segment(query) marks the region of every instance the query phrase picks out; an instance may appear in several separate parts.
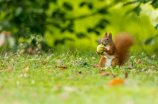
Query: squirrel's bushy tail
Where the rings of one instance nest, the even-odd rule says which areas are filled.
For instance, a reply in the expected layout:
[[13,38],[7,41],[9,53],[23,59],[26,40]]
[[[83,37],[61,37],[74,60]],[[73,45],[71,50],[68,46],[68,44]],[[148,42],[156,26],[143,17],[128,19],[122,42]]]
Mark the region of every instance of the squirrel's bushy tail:
[[134,41],[135,43],[134,39],[130,34],[126,33],[120,33],[117,35],[116,36],[114,40],[114,43],[117,50],[118,51],[119,61],[118,60],[119,65],[123,65],[127,59],[128,57],[129,49],[133,44],[134,46]]

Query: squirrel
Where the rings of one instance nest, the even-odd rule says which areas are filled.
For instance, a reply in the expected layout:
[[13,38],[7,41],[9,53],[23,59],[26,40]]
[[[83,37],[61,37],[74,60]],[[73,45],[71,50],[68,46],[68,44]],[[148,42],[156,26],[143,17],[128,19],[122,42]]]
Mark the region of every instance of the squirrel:
[[[130,34],[126,33],[121,33],[117,34],[115,38],[114,39],[113,41],[112,39],[112,35],[110,32],[108,36],[106,32],[104,37],[101,40],[101,44],[104,45],[103,52],[100,54],[102,55],[100,59],[99,64],[98,64],[100,68],[104,67],[113,66],[119,65],[120,66],[124,64],[127,60],[129,52],[129,48],[133,45],[134,45],[135,40],[134,39]],[[97,54],[99,54],[98,51]]]

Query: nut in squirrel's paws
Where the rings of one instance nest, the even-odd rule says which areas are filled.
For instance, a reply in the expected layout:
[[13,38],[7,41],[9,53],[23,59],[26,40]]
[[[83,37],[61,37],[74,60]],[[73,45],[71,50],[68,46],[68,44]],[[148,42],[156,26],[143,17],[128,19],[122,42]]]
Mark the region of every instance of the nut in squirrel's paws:
[[103,53],[103,49],[105,46],[101,44],[97,46],[97,53],[99,54]]

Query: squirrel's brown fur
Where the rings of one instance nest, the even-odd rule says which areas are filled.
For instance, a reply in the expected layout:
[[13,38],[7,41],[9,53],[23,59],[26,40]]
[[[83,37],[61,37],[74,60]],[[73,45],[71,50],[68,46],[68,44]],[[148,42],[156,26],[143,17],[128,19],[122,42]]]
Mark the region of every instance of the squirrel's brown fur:
[[[116,36],[113,41],[112,38],[112,34],[110,33],[108,37],[106,32],[105,35],[102,39],[101,42],[104,46],[108,46],[107,45],[111,47],[108,49],[104,48],[103,51],[102,55],[101,53],[102,56],[99,62],[99,67],[104,67],[106,63],[106,59],[105,56],[110,56],[114,57],[111,62],[111,65],[116,66],[118,64],[120,66],[124,64],[128,57],[129,49],[133,44],[134,46],[134,39],[130,34],[126,33],[120,33],[117,35]],[[106,51],[106,55],[105,53]]]
[[118,52],[118,58],[119,60],[118,61],[119,65],[123,65],[127,59],[128,57],[129,49],[133,44],[134,46],[134,39],[130,34],[126,33],[120,33],[117,35],[116,36],[114,39],[114,41],[113,41]]

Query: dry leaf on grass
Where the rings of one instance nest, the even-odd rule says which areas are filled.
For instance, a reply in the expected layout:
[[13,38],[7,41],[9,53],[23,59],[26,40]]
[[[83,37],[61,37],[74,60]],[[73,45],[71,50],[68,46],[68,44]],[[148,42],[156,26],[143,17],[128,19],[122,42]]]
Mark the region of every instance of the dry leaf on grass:
[[100,66],[96,67],[97,69],[97,70],[101,71],[105,71],[108,67],[98,67]]
[[37,98],[39,95],[35,92],[31,92],[31,96],[34,98]]
[[137,73],[141,72],[146,71],[146,68],[141,68],[143,69],[136,69],[138,70],[133,72],[135,73]]
[[105,76],[107,74],[105,72],[101,72],[100,75],[101,76]]
[[60,98],[64,100],[67,100],[69,98],[69,94],[67,93],[62,93],[61,95],[60,93]]
[[125,78],[128,78],[128,73],[125,73]]
[[21,74],[17,77],[19,78],[23,77],[23,74]]
[[66,87],[62,88],[66,91],[71,92],[75,91],[75,88],[73,87],[64,86]]
[[115,76],[113,73],[109,72],[103,72],[103,70],[100,74],[100,76],[107,76],[112,75],[114,78]]
[[23,77],[27,77],[28,76],[26,72],[25,74],[21,74],[17,77],[19,78]]
[[54,68],[58,68],[62,70],[67,69],[69,68],[65,66],[57,66]]
[[26,73],[25,72],[24,77],[27,77],[29,75]]
[[45,61],[44,60],[43,65],[46,65],[48,63]]
[[56,62],[59,66],[62,62],[61,60],[56,60]]
[[145,73],[156,73],[156,70],[151,69],[147,69],[149,70],[145,71]]
[[0,72],[11,72],[13,69],[14,68],[10,67],[6,70],[0,70]]
[[146,71],[146,68],[142,68],[141,71]]
[[29,71],[29,67],[27,67],[23,69],[24,72],[28,72]]
[[77,63],[79,61],[75,60],[71,60],[72,63]]
[[122,84],[124,84],[124,80],[120,79],[114,79],[110,81],[109,84],[111,86]]
[[98,64],[94,64],[93,67],[95,68],[99,68],[99,65]]
[[11,68],[10,66],[8,69],[9,72],[13,70],[12,66]]
[[82,71],[77,71],[79,72],[74,72],[77,74],[82,74]]
[[31,47],[27,48],[27,51],[26,52],[30,54],[36,54],[37,52],[35,48]]
[[60,85],[55,86],[53,87],[53,91],[56,91],[61,89],[63,87]]
[[138,59],[136,63],[136,64],[140,64],[141,63],[141,59]]

